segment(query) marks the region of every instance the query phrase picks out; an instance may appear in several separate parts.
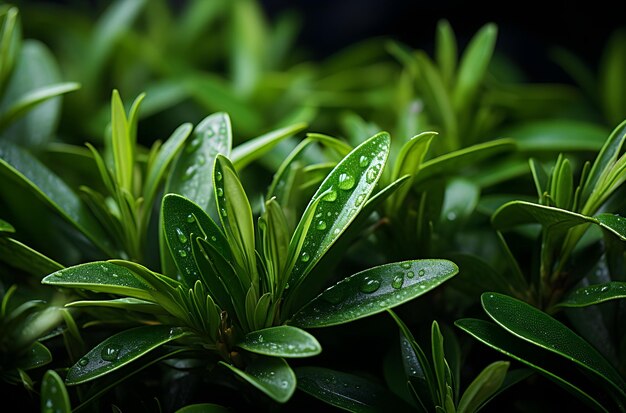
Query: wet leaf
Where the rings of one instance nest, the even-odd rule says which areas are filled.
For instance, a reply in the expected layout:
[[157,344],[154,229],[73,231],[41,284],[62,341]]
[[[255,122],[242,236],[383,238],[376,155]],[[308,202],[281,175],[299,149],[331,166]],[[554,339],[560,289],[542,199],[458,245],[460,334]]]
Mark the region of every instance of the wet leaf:
[[48,370],[43,377],[41,387],[41,413],[71,413],[71,406],[68,393],[64,383],[60,376],[53,370]]
[[237,343],[237,346],[254,353],[277,357],[284,357],[288,358],[299,357],[308,357],[316,355],[321,352],[321,347],[318,341],[312,335],[305,331],[295,327],[289,326],[277,326],[251,332],[246,335],[243,340]]
[[595,284],[580,288],[575,291],[564,300],[557,304],[556,307],[584,307],[600,303],[611,300],[626,298],[626,282],[609,282],[602,284]]
[[259,356],[246,366],[244,371],[222,361],[218,362],[229,369],[249,383],[279,403],[285,403],[290,399],[296,387],[296,377],[293,371],[284,359],[277,357],[271,357]]
[[52,355],[48,348],[39,342],[34,342],[30,347],[20,359],[20,367],[25,370],[29,370],[40,367],[49,363],[52,361]]

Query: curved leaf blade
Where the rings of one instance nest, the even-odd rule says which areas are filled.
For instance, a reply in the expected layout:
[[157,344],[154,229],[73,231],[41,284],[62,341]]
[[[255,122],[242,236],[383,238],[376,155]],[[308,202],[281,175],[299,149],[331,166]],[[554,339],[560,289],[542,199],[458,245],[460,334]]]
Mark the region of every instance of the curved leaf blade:
[[41,412],[48,413],[48,412],[61,413],[71,413],[71,406],[68,393],[64,383],[60,376],[53,370],[48,370],[43,377],[41,387]]
[[228,413],[232,411],[222,406],[216,404],[208,403],[202,403],[189,405],[179,409],[174,413]]
[[18,268],[37,277],[41,277],[42,274],[47,274],[64,268],[62,265],[22,243],[14,239],[0,237],[0,260],[6,262],[13,267]]
[[483,307],[489,316],[502,327],[514,335],[533,344],[574,362],[594,374],[602,378],[618,390],[626,398],[626,382],[613,367],[595,348],[564,325],[549,315],[524,302],[505,295],[493,293],[485,293],[481,297]]
[[458,273],[458,267],[452,262],[445,260],[417,260],[388,264],[372,268],[350,276],[324,291],[294,315],[288,323],[294,325],[305,328],[323,327],[341,324],[382,312],[388,309],[409,301],[435,288]]
[[502,361],[496,361],[484,368],[481,372],[469,385],[463,394],[459,402],[457,410],[458,413],[472,413],[476,411],[488,400],[497,393],[504,382],[510,363]]
[[294,393],[296,386],[296,378],[295,374],[284,359],[277,357],[266,357],[260,356],[247,365],[244,371],[220,360],[219,364],[223,365],[274,400],[280,403],[284,403],[288,401]]
[[143,326],[129,329],[114,335],[97,345],[68,370],[66,381],[67,385],[75,385],[93,380],[118,369],[162,345],[182,337],[187,334],[184,329],[161,325],[154,326]]
[[276,326],[248,333],[241,342],[237,343],[237,346],[254,353],[276,357],[295,358],[315,356],[321,352],[321,346],[314,336],[307,332],[298,328],[290,326]]
[[602,284],[596,284],[577,289],[564,300],[557,304],[556,307],[584,307],[616,299],[621,299],[626,298],[626,282],[609,282]]
[[49,363],[52,361],[52,355],[49,349],[45,346],[39,342],[34,342],[26,352],[20,359],[20,367],[25,370],[29,370],[40,367]]

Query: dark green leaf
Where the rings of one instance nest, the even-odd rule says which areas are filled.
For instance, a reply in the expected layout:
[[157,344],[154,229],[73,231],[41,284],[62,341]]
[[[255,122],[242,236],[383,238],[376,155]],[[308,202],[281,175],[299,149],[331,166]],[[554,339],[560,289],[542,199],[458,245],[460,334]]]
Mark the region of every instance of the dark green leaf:
[[446,363],[444,351],[443,337],[441,333],[437,322],[433,321],[431,332],[431,351],[433,362],[433,368],[437,382],[439,399],[436,405],[445,406],[446,391],[448,383],[446,379]]
[[385,410],[396,412],[403,411],[408,411],[408,406],[405,405],[390,392],[379,384],[365,378],[356,375],[319,367],[301,367],[296,370],[298,381],[298,388],[308,394],[333,406],[352,412],[379,412]]
[[624,74],[626,71],[626,31],[622,29],[616,31],[608,40],[600,65],[600,86],[605,112],[609,122],[614,123],[621,122],[624,118],[624,112],[626,109],[626,99],[624,95],[626,92],[626,81]]
[[246,335],[243,340],[237,343],[237,346],[249,351],[260,354],[276,357],[284,357],[288,358],[299,357],[308,357],[316,355],[321,352],[321,347],[318,341],[312,335],[305,331],[295,327],[287,326],[277,326],[251,332]]
[[518,337],[576,363],[585,369],[597,375],[615,387],[626,398],[626,382],[613,367],[597,350],[567,327],[547,314],[521,301],[508,296],[494,293],[486,293],[481,296],[483,307],[492,319],[506,330]]
[[37,368],[47,364],[52,361],[52,355],[48,348],[39,342],[34,342],[30,347],[25,353],[24,355],[20,357],[19,363],[20,367],[24,370],[29,370]]
[[168,313],[158,304],[149,301],[133,298],[119,298],[121,299],[105,300],[95,300],[87,301],[89,300],[75,301],[65,305],[68,307],[98,307],[115,308],[123,310],[142,312],[152,314],[167,315]]
[[6,261],[12,267],[20,269],[37,277],[62,269],[62,265],[20,242],[11,238],[6,238],[0,237],[0,260]]
[[469,385],[463,394],[458,404],[457,413],[472,413],[476,411],[499,390],[503,383],[509,367],[510,363],[502,361],[496,361],[487,366],[481,372]]
[[621,241],[626,241],[626,218],[614,214],[604,213],[598,215],[594,217],[600,224],[602,228],[617,236]]
[[90,351],[68,370],[66,381],[70,386],[93,380],[120,368],[162,345],[182,337],[186,334],[183,329],[160,325],[131,328],[108,338]]
[[445,260],[417,260],[388,264],[371,268],[346,278],[323,292],[295,314],[288,323],[305,328],[322,327],[345,323],[381,312],[411,300],[435,288],[458,273],[458,267],[452,262]]
[[64,383],[60,376],[53,370],[48,370],[43,377],[41,387],[41,413],[71,413],[71,406],[68,393]]
[[596,284],[580,288],[575,291],[564,300],[557,304],[557,307],[584,307],[611,300],[626,298],[626,282],[609,282],[604,284]]
[[218,362],[229,369],[249,383],[279,403],[285,403],[290,399],[296,387],[296,377],[293,371],[284,359],[277,357],[269,357],[259,356],[246,366],[244,371],[222,361]]
[[176,413],[228,413],[231,411],[226,408],[222,406],[216,404],[208,403],[203,403],[197,404],[188,405],[184,407],[177,410]]

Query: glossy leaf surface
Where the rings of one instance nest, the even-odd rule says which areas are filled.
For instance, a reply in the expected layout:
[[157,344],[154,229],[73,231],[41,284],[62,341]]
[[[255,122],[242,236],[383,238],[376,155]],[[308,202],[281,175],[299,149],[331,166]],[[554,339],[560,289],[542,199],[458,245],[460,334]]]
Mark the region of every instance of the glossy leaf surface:
[[305,328],[322,327],[341,324],[381,312],[411,300],[435,288],[458,273],[458,267],[452,262],[445,260],[418,260],[389,264],[372,268],[350,276],[324,291],[293,316],[288,323]]
[[269,151],[277,144],[281,141],[303,130],[308,126],[304,123],[300,123],[266,133],[256,138],[251,139],[236,146],[232,151],[230,158],[235,167],[240,170]]
[[611,300],[626,298],[626,283],[614,281],[602,284],[595,284],[580,288],[575,291],[557,305],[557,307],[584,307]]
[[284,403],[289,400],[296,388],[296,376],[284,359],[276,357],[269,357],[259,356],[246,366],[244,371],[221,361],[219,363],[229,369],[255,387],[279,403]]
[[188,405],[184,407],[177,410],[176,413],[228,413],[231,411],[225,407],[216,404],[208,403],[202,403],[200,404],[196,404]]
[[48,370],[43,377],[41,387],[41,413],[70,413],[72,409],[71,408],[69,396],[64,383],[60,376],[53,370]]
[[308,357],[316,355],[321,352],[321,346],[314,336],[305,331],[295,327],[289,326],[277,326],[251,332],[247,334],[241,342],[237,343],[237,346],[254,353],[262,354],[270,356],[291,358],[296,357]]
[[499,390],[503,383],[510,364],[509,362],[500,361],[496,361],[483,369],[480,373],[469,385],[463,394],[459,402],[457,410],[458,413],[471,413],[476,411]]

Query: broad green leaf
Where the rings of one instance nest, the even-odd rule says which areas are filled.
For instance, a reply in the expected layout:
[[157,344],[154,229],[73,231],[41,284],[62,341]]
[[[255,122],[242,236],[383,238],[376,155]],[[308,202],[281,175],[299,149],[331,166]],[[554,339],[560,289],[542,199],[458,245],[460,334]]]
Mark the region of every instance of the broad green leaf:
[[231,126],[229,116],[225,113],[215,113],[202,120],[195,128],[190,138],[186,141],[184,149],[179,153],[169,174],[166,186],[166,193],[174,193],[179,194],[196,203],[202,209],[208,212],[213,196],[213,187],[212,178],[214,161],[218,153],[229,156],[232,144]]
[[163,325],[155,325],[151,326],[143,326],[129,329],[113,335],[93,348],[67,371],[66,384],[74,385],[93,380],[120,368],[129,363],[139,358],[160,346],[182,337],[186,334],[185,330]]
[[240,170],[273,148],[279,142],[307,128],[307,123],[300,123],[266,133],[258,137],[247,141],[235,147],[232,151],[230,158],[236,169]]
[[121,299],[105,300],[86,300],[76,301],[66,304],[66,307],[101,307],[121,309],[122,310],[135,311],[152,314],[167,315],[168,313],[158,304],[149,301],[133,298],[119,298]]
[[66,184],[55,174],[27,152],[7,142],[0,142],[0,172],[5,178],[14,180],[25,187],[44,203],[52,208],[78,229],[96,245],[110,255],[114,255],[111,247],[100,225],[90,213],[88,209],[70,187]]
[[615,281],[602,284],[595,284],[577,289],[565,299],[556,305],[556,307],[584,307],[600,303],[611,300],[626,298],[626,282],[619,282]]
[[530,367],[554,382],[577,397],[591,407],[598,411],[608,412],[608,410],[595,399],[559,374],[558,367],[550,364],[550,360],[541,350],[537,351],[537,347],[517,338],[513,337],[498,326],[492,323],[476,319],[462,319],[456,321],[455,325],[486,345]]
[[80,84],[72,82],[67,82],[43,87],[30,91],[22,96],[16,101],[0,115],[0,131],[13,122],[38,105],[48,100],[66,93],[80,89]]
[[514,138],[517,144],[518,149],[523,152],[535,152],[552,151],[556,152],[571,151],[599,151],[606,140],[607,132],[606,128],[600,126],[594,123],[577,120],[561,119],[546,120],[523,122],[511,129],[507,129],[504,133],[505,136],[510,136]]
[[[312,223],[301,220],[290,243],[288,266],[289,278],[288,282],[292,288],[296,288],[304,279],[360,212],[372,192],[380,177],[388,156],[390,144],[389,134],[382,132],[365,141],[344,158],[329,174],[320,186],[302,216],[314,215]],[[295,238],[303,235],[303,239]]]
[[246,335],[243,340],[237,343],[237,346],[254,353],[277,357],[284,357],[288,358],[299,357],[308,357],[316,355],[321,352],[321,347],[318,341],[312,335],[305,331],[295,327],[289,326],[277,326],[251,332]]
[[65,268],[60,264],[35,250],[20,242],[11,238],[5,237],[0,237],[0,260],[4,261],[11,266],[22,270],[35,276],[40,277],[44,274],[48,274],[55,271]]
[[435,57],[445,83],[448,88],[451,88],[455,79],[456,68],[457,64],[457,45],[455,35],[448,21],[446,20],[442,20],[437,23],[435,54]]
[[481,298],[483,307],[489,316],[503,328],[516,336],[574,362],[594,374],[599,376],[617,389],[626,398],[626,382],[613,367],[597,350],[567,327],[547,314],[526,303],[508,296],[494,293],[484,293]]
[[511,139],[500,139],[475,145],[437,157],[422,163],[419,171],[414,179],[416,184],[436,176],[443,175],[458,175],[463,168],[475,166],[485,159],[506,152],[512,152],[516,147],[515,142]]
[[127,268],[108,262],[103,261],[83,264],[63,269],[46,276],[42,281],[43,284],[52,285],[69,288],[80,288],[90,290],[96,292],[104,292],[121,295],[127,295],[131,297],[152,301],[153,299],[151,293],[154,290]]
[[463,394],[458,404],[457,413],[472,413],[476,411],[499,390],[503,383],[509,367],[510,363],[502,361],[496,361],[484,368],[481,372],[469,385]]
[[457,178],[451,180],[446,186],[443,205],[441,209],[441,223],[453,231],[458,230],[458,222],[462,222],[468,218],[474,211],[478,203],[480,196],[480,188],[467,179]]
[[458,72],[454,90],[453,99],[455,109],[462,113],[466,110],[478,91],[486,74],[495,46],[497,35],[497,27],[493,24],[487,24],[477,32],[468,45],[460,60]]
[[164,144],[160,147],[155,159],[151,164],[145,180],[143,195],[146,208],[151,208],[158,186],[162,179],[168,166],[177,154],[192,130],[192,125],[188,122],[178,127],[171,135]]
[[192,246],[193,240],[192,235],[203,238],[209,242],[225,259],[230,259],[231,255],[228,249],[228,244],[222,232],[212,219],[196,204],[190,200],[175,194],[168,194],[163,198],[162,209],[163,232],[172,256],[180,274],[188,287],[192,286],[198,278],[198,267],[193,255]]
[[604,213],[598,215],[594,217],[599,223],[602,228],[617,236],[621,241],[626,241],[626,218],[622,217],[618,215],[608,213]]
[[293,371],[284,359],[277,357],[271,357],[259,356],[248,364],[244,370],[237,368],[220,360],[219,364],[223,365],[274,400],[280,403],[285,403],[290,399],[296,387],[296,377]]
[[53,370],[48,370],[43,377],[41,387],[41,413],[71,413],[71,406],[68,393],[64,383],[60,376]]
[[34,342],[25,353],[25,354],[20,357],[19,362],[20,368],[25,370],[29,370],[37,368],[47,364],[52,361],[52,355],[48,348],[39,342]]
[[231,162],[225,156],[217,155],[213,177],[213,183],[218,213],[235,262],[245,272],[237,271],[237,276],[241,278],[244,286],[252,285],[258,290],[258,275],[256,265],[255,238],[255,230],[251,207],[238,175]]
[[0,233],[4,234],[7,233],[15,233],[15,228],[9,223],[8,222],[1,219],[0,220]]
[[381,312],[411,300],[435,288],[458,273],[458,267],[452,262],[445,260],[417,260],[388,264],[377,267],[371,268],[346,278],[323,292],[295,314],[288,323],[305,328],[322,327],[341,324]]
[[356,375],[320,367],[301,367],[296,370],[298,381],[298,388],[308,394],[322,401],[338,408],[352,412],[379,412],[385,410],[396,412],[407,411],[409,407],[378,383]]
[[[208,403],[202,403],[200,404],[196,404],[188,405],[184,407],[177,410],[176,413],[228,413],[231,411],[225,407],[216,404]],[[198,3],[205,3],[203,2],[195,2]]]

